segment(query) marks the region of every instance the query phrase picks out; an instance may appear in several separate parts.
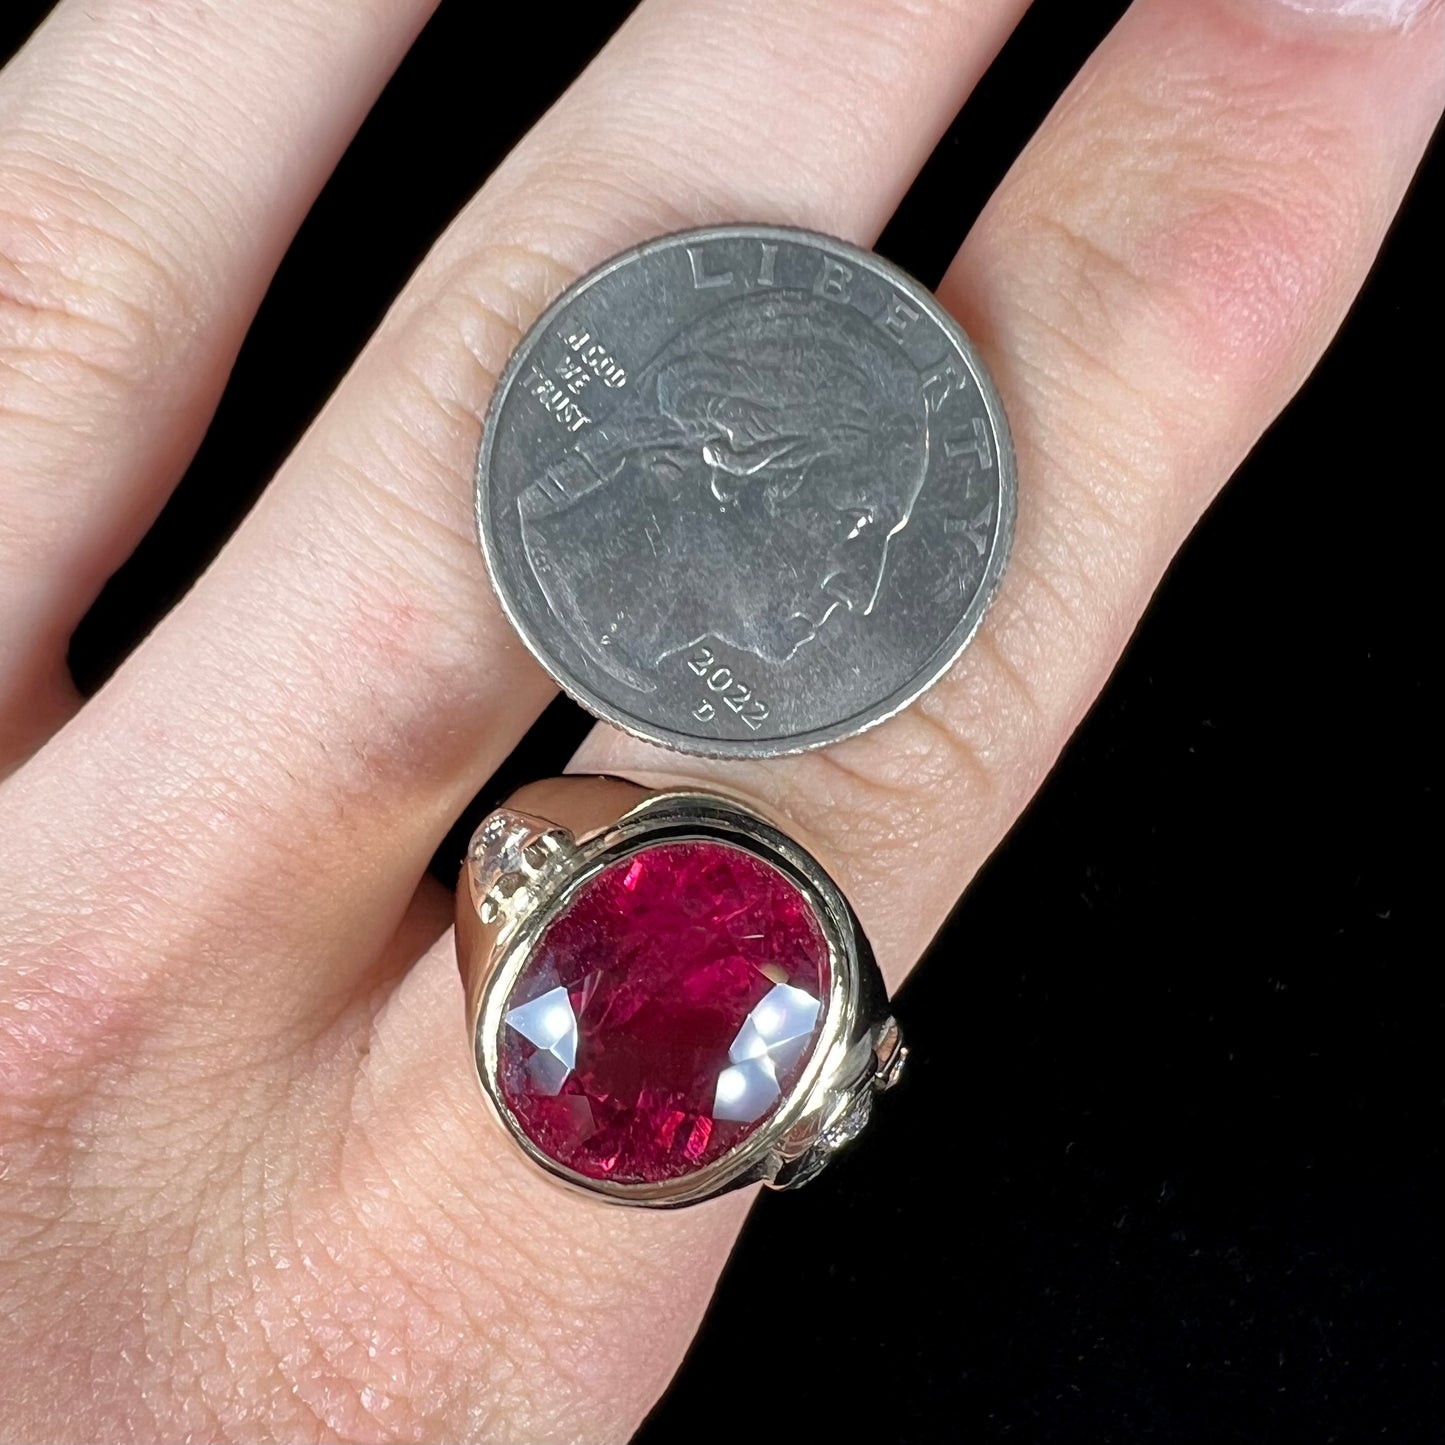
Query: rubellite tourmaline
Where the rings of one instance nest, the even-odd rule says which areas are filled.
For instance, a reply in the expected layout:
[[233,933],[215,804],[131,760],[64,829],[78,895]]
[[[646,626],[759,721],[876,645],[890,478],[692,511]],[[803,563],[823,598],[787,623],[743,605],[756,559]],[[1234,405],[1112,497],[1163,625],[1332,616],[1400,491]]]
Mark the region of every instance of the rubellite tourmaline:
[[727,1152],[769,1117],[800,1077],[822,1026],[829,985],[829,951],[816,915],[799,888],[772,865],[735,846],[712,841],[676,841],[647,846],[612,863],[584,884],[539,937],[505,1001],[497,1053],[500,1095],[523,1132],[545,1155],[589,1178],[625,1183],[660,1182],[694,1172]]

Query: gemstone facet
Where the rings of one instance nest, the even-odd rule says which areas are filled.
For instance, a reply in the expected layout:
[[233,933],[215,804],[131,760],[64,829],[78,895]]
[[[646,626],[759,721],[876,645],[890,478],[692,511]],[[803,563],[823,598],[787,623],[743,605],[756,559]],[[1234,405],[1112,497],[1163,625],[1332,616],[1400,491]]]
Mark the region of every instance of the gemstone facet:
[[502,1100],[524,1134],[548,1157],[588,1178],[629,1184],[670,1180],[696,1171],[727,1153],[769,1117],[801,1077],[823,1024],[829,985],[829,948],[816,915],[801,889],[770,863],[732,844],[692,839],[648,845],[604,867],[581,885],[534,943],[505,1000],[498,1043],[497,1080]]

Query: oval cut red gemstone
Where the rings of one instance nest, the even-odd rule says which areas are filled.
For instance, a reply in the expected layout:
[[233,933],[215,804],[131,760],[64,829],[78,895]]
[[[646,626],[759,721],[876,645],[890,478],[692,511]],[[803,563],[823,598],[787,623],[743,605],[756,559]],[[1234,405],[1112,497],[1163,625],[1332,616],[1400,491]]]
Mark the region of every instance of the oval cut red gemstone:
[[770,1116],[800,1077],[822,1026],[829,984],[829,954],[820,924],[802,892],[775,867],[738,847],[711,841],[678,841],[648,846],[609,865],[582,886],[540,936],[506,1000],[497,1050],[501,1097],[523,1131],[544,1154],[586,1177],[623,1183],[658,1182],[691,1173],[724,1155]]

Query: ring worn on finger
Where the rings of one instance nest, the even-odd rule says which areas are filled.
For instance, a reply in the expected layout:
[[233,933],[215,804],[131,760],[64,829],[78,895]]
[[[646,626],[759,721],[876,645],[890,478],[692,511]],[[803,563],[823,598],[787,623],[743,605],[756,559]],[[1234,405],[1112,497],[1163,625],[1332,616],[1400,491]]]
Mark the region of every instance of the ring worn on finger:
[[619,779],[579,775],[530,785],[484,821],[471,841],[458,900],[458,945],[478,1078],[498,1120],[531,1159],[562,1183],[615,1203],[658,1208],[690,1204],[758,1180],[782,1189],[807,1181],[867,1123],[873,1095],[896,1081],[906,1053],[873,956],[851,907],[814,856],[753,809],[709,791],[652,791]]

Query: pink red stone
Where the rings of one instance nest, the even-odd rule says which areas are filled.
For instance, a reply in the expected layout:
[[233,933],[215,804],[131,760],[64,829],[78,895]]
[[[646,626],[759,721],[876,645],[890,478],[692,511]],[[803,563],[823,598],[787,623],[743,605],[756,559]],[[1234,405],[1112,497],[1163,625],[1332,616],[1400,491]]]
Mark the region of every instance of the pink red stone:
[[802,893],[776,868],[738,848],[708,840],[659,843],[614,862],[588,881],[541,935],[506,1001],[499,1048],[499,1081],[503,1100],[525,1134],[549,1157],[587,1177],[618,1182],[662,1181],[695,1171],[720,1157],[766,1120],[801,1075],[821,1027],[829,983],[828,949],[817,919]]

